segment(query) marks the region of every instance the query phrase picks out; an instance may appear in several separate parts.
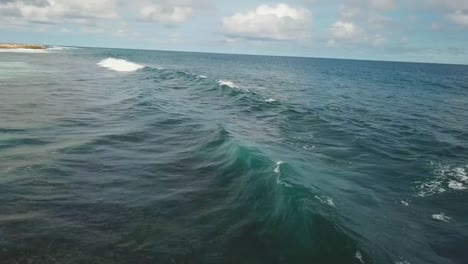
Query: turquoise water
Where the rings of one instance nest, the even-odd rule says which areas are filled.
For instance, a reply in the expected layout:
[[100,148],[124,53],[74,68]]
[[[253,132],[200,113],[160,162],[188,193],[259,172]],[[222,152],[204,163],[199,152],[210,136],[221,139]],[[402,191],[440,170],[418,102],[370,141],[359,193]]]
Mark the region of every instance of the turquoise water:
[[468,263],[468,66],[213,54],[81,48],[49,51],[45,53],[0,53],[0,257],[1,263],[392,263],[398,264],[441,263]]

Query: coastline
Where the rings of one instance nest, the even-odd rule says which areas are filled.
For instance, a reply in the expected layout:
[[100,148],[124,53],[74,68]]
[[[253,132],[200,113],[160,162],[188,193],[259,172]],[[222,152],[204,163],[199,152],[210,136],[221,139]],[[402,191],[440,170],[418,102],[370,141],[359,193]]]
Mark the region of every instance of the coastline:
[[22,49],[39,50],[43,50],[47,49],[47,47],[43,45],[31,44],[12,44],[0,43],[0,49]]

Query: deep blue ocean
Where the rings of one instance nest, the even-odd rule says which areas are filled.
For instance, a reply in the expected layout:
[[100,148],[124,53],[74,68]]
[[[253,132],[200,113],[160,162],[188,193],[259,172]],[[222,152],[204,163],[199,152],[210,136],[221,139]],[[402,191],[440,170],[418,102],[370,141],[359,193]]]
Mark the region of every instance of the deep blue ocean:
[[73,263],[140,264],[151,263],[288,263],[468,264],[468,66],[327,59],[86,48],[56,48],[42,53],[0,53],[0,264]]

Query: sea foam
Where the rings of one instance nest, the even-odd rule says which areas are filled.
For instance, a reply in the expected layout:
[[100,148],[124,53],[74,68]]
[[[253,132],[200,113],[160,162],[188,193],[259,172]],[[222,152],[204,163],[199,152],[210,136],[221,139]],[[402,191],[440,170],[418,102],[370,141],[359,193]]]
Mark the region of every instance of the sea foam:
[[417,196],[424,197],[442,193],[449,189],[459,191],[468,189],[468,174],[468,170],[466,166],[463,167],[450,165],[436,165],[433,174],[433,178],[428,181],[420,183],[418,187],[419,190]]
[[448,223],[449,222],[451,218],[447,216],[443,213],[439,213],[441,214],[433,214],[432,217],[433,219]]
[[219,80],[218,83],[221,86],[226,86],[232,88],[239,88],[239,86],[234,83],[234,82],[226,80]]
[[321,196],[315,195],[315,198],[321,202],[323,204],[334,208],[337,206],[334,203],[333,199],[329,197],[325,196]]
[[127,61],[123,59],[107,58],[96,64],[98,65],[105,68],[116,71],[123,72],[132,72],[140,69],[145,67],[145,66],[135,63]]
[[356,251],[355,256],[355,258],[359,260],[360,263],[365,263],[363,259],[362,255],[360,251]]
[[20,48],[16,49],[0,49],[0,52],[11,53],[47,53],[47,50],[45,49],[29,49]]
[[281,173],[280,169],[282,164],[284,164],[284,162],[280,160],[281,161],[276,162],[275,166],[274,171],[277,176],[276,182],[278,185],[282,185],[286,187],[291,187],[293,186],[285,182],[280,178],[281,174]]
[[79,49],[75,47],[56,46],[50,46],[52,47],[48,47],[47,50],[51,50],[55,51],[62,50],[70,50]]

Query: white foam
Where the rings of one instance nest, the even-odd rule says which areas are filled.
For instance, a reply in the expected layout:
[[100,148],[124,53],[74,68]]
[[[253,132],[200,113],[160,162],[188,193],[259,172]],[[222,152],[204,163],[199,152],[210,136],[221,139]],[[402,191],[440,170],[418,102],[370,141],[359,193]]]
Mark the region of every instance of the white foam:
[[29,49],[20,48],[16,49],[0,49],[0,52],[9,53],[47,53],[47,50],[45,49]]
[[198,75],[197,78],[203,79],[207,79],[207,76],[202,75]]
[[439,213],[441,214],[433,214],[432,217],[433,219],[448,223],[449,223],[449,222],[451,218],[447,216],[443,213]]
[[468,183],[468,177],[466,169],[459,167],[460,168],[456,168],[452,171],[454,172],[454,177],[455,177],[459,180]]
[[219,80],[218,83],[221,86],[226,86],[232,88],[239,88],[239,86],[234,83],[234,82],[226,80]]
[[52,47],[48,47],[47,50],[68,50],[79,49],[75,47],[71,47],[57,46],[50,46]]
[[437,180],[434,180],[427,183],[423,183],[418,187],[422,190],[419,192],[418,191],[418,196],[423,197],[431,196],[432,195],[442,193],[446,191],[445,188],[442,187],[442,182]]
[[272,98],[269,98],[265,100],[265,102],[272,103],[278,101]]
[[107,58],[96,64],[98,65],[105,68],[116,71],[123,72],[132,72],[140,69],[145,67],[145,66],[135,63],[127,61],[123,59]]
[[448,185],[449,187],[450,188],[456,190],[464,190],[468,188],[461,183],[453,180],[451,180]]
[[365,263],[364,262],[362,255],[360,251],[356,251],[355,256],[356,260],[357,258],[361,263]]
[[409,264],[411,263],[406,260],[401,258],[400,259],[400,260],[393,262],[396,264]]
[[431,163],[435,168],[433,174],[433,178],[426,182],[422,182],[418,187],[419,190],[417,196],[424,197],[439,194],[445,192],[447,188],[458,191],[468,189],[468,178],[467,167],[461,167],[450,165],[435,165]]
[[276,167],[275,165],[274,172],[277,174],[281,173],[280,172],[280,168],[283,163],[284,165],[284,162],[280,160],[281,161],[276,162]]
[[315,198],[321,202],[323,204],[331,207],[336,208],[336,207],[332,198],[325,196],[319,197],[321,196],[315,195]]
[[401,204],[403,204],[405,206],[409,206],[409,203],[406,201],[402,200],[401,202],[400,200]]
[[281,181],[280,174],[280,169],[282,164],[284,164],[284,162],[280,160],[281,161],[276,162],[276,164],[274,170],[274,171],[277,175],[276,183],[279,185],[282,185],[286,187],[291,187],[293,186],[287,183],[282,180]]

